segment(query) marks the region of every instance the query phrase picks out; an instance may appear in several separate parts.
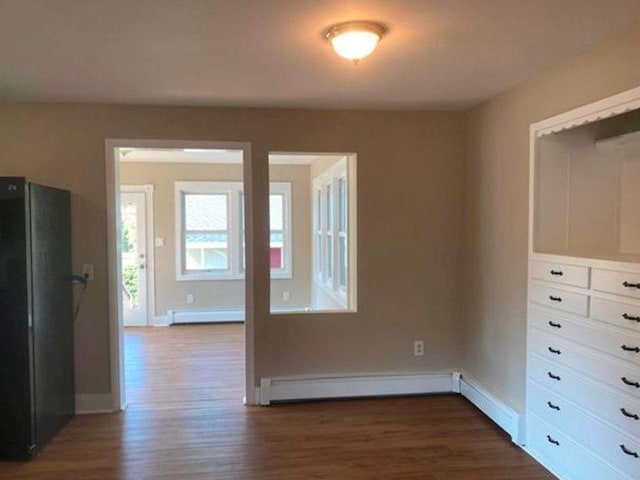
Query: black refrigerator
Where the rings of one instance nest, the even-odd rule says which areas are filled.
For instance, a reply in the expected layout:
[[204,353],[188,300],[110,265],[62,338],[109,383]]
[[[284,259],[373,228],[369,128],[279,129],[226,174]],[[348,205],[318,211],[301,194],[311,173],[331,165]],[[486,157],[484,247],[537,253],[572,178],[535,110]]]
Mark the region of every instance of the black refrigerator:
[[24,178],[0,177],[0,457],[29,458],[45,445],[73,417],[75,409],[74,386],[72,269],[71,262],[71,225],[70,192],[31,183]]

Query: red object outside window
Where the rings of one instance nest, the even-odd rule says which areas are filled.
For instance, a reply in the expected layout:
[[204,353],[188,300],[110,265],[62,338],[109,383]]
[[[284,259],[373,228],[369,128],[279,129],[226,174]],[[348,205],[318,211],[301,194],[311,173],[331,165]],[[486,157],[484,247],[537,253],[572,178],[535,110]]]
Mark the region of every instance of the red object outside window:
[[273,269],[281,269],[283,265],[282,264],[282,247],[270,247],[270,267]]

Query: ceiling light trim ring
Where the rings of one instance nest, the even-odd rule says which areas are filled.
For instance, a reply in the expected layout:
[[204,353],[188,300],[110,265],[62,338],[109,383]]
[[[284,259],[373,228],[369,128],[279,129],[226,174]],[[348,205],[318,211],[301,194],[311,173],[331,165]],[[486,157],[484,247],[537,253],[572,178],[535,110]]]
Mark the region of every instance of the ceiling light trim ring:
[[379,22],[367,21],[348,21],[335,24],[326,29],[323,34],[324,38],[330,41],[337,36],[341,34],[353,31],[367,31],[376,34],[381,39],[387,34],[389,30],[387,26]]

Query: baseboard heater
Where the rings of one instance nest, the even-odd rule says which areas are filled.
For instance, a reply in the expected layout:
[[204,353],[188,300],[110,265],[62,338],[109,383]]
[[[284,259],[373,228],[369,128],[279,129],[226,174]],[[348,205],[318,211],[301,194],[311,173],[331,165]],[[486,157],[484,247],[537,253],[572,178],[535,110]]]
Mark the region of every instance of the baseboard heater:
[[[234,309],[228,310],[210,310],[206,311],[188,310],[168,310],[167,315],[167,324],[213,323],[238,322],[245,322],[245,314],[244,310]],[[293,305],[291,306],[279,306],[272,310],[272,313],[301,313],[310,311],[309,307]]]
[[465,397],[511,436],[513,443],[524,445],[524,429],[521,423],[523,419],[518,412],[463,373],[458,371],[418,374],[394,375],[377,375],[322,377],[262,378],[257,392],[260,405],[269,405],[274,402],[318,399],[384,396],[447,393],[457,393]]
[[201,311],[191,311],[169,310],[167,313],[169,324],[211,323],[240,322],[244,322],[245,318],[245,314],[244,310],[223,310]]

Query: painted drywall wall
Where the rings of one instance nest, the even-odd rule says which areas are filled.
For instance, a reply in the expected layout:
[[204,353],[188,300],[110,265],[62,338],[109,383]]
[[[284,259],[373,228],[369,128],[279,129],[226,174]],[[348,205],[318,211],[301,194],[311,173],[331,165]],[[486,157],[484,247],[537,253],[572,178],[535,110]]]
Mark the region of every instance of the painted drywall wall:
[[[88,287],[76,326],[76,375],[78,394],[110,392],[105,171],[105,138],[247,141],[252,143],[251,170],[244,175],[253,186],[253,266],[250,282],[254,293],[247,306],[255,316],[255,369],[257,377],[306,374],[420,372],[460,366],[462,337],[458,322],[458,265],[463,202],[463,114],[452,112],[365,112],[113,106],[66,104],[0,103],[0,175],[25,175],[34,181],[72,190],[74,259],[75,270],[85,263],[95,264],[95,281]],[[268,222],[268,151],[323,152],[356,152],[358,156],[358,288],[358,313],[269,315]],[[413,357],[413,339],[425,340],[425,357]]]
[[525,379],[527,280],[529,125],[534,122],[640,85],[640,24],[578,57],[538,76],[468,111],[466,137],[464,254],[461,273],[466,337],[465,369],[482,384],[520,410],[524,406]]
[[[154,248],[156,297],[155,316],[160,317],[165,316],[168,310],[244,310],[245,289],[243,280],[191,281],[176,281],[175,195],[175,181],[242,181],[242,166],[227,164],[180,164],[172,163],[122,162],[120,166],[120,180],[123,185],[154,184],[154,220],[155,236],[163,238],[166,246]],[[310,305],[310,232],[308,227],[310,223],[310,206],[309,165],[271,165],[271,181],[290,182],[292,187],[293,264],[292,279],[273,279],[271,286],[276,305],[285,307]],[[186,300],[187,294],[194,295],[194,304],[188,304]],[[283,291],[289,292],[289,302],[283,300]]]

